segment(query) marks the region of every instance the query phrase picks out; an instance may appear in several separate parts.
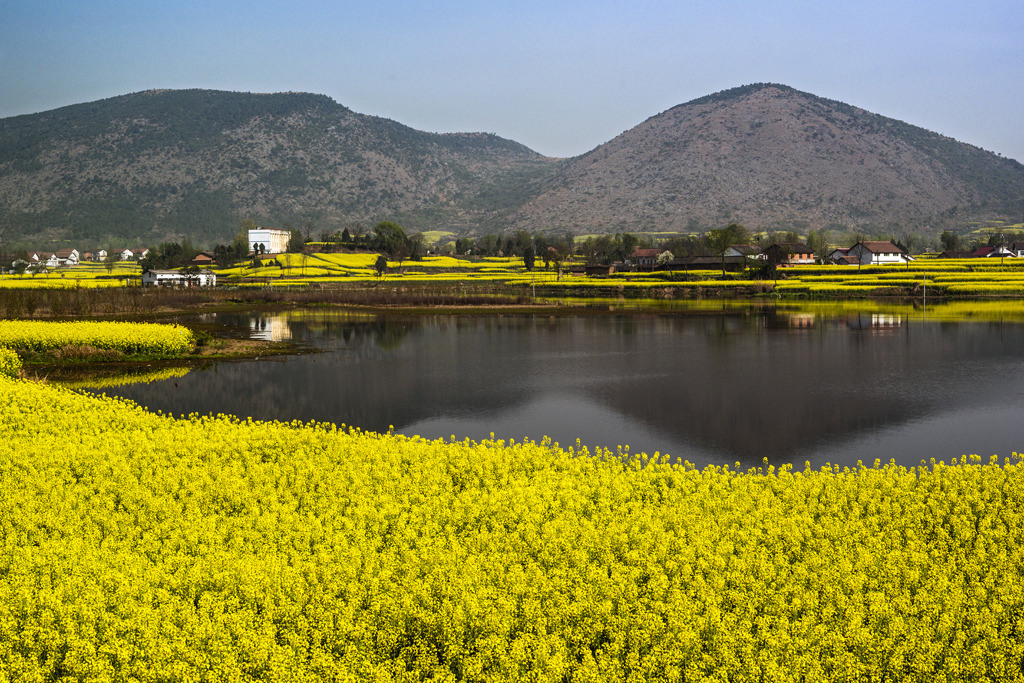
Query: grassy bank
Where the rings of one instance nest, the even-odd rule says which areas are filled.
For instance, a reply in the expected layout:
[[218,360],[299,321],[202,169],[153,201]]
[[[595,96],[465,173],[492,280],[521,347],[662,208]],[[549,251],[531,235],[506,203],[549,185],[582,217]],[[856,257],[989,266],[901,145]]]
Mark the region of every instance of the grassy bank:
[[448,443],[312,425],[242,422],[224,416],[175,419],[125,403],[0,377],[0,476],[5,483],[0,509],[4,540],[0,557],[0,677],[11,680],[667,680],[1020,680],[1024,643],[1024,468],[1015,460],[983,464],[975,458],[913,470],[879,465],[851,470],[706,470],[533,443]]

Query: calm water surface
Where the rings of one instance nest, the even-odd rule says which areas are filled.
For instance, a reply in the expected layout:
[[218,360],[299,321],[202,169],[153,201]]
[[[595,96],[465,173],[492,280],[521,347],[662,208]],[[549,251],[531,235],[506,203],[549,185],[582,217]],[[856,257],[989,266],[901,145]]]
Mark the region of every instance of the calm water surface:
[[742,309],[684,315],[623,313],[569,317],[523,316],[466,316],[354,318],[341,314],[301,313],[204,316],[204,321],[256,338],[292,340],[315,353],[242,362],[222,362],[175,379],[103,390],[170,413],[227,413],[263,420],[315,420],[432,438],[513,439],[549,437],[564,446],[615,447],[628,444],[631,452],[660,452],[701,465],[740,462],[743,466],[809,462],[814,466],[892,460],[905,465],[969,454],[1008,456],[1024,449],[1024,325],[1016,322],[937,323],[877,314],[789,314],[763,309]]

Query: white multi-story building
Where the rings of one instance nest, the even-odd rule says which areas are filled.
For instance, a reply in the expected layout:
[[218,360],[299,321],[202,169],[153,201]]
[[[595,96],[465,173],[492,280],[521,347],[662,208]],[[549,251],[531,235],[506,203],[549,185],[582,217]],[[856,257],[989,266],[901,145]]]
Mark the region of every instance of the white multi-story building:
[[286,252],[291,235],[290,231],[283,229],[260,227],[248,231],[249,250],[254,253],[261,253],[274,254]]

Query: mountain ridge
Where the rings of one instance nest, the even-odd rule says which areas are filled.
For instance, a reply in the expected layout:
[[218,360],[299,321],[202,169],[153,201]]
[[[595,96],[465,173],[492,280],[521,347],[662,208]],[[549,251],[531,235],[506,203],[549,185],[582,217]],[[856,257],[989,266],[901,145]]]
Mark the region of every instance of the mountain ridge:
[[204,90],[151,90],[0,120],[0,221],[6,241],[193,239],[205,243],[227,239],[245,217],[267,225],[309,225],[316,233],[392,219],[411,229],[445,229],[464,234],[512,230],[583,233],[629,231],[702,231],[736,221],[754,230],[833,228],[872,232],[962,230],[978,219],[1020,221],[1024,215],[1024,165],[916,126],[778,84],[755,83],[700,97],[657,114],[585,154],[566,159],[545,157],[519,143],[488,133],[426,133],[385,118],[357,113],[326,96],[308,93],[244,93]]
[[547,190],[520,211],[512,224],[565,223],[570,229],[617,230],[694,230],[737,222],[758,229],[858,228],[884,231],[894,226],[931,230],[962,227],[979,218],[1021,219],[1024,214],[1024,165],[915,126],[777,84],[752,84],[710,95],[667,109],[585,154],[566,161]]

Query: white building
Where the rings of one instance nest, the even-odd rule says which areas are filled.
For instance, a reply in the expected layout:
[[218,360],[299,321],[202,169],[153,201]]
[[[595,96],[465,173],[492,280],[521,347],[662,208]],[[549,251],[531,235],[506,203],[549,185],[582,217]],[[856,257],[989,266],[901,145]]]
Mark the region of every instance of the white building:
[[291,235],[290,231],[282,229],[259,227],[248,231],[249,252],[258,253],[277,254],[286,252]]
[[869,265],[905,263],[915,260],[890,241],[866,241],[860,242],[849,248],[847,255],[853,257],[852,264]]
[[77,249],[71,248],[66,248],[56,251],[55,256],[58,261],[59,265],[66,266],[70,266],[77,265],[80,261],[80,254]]
[[152,269],[144,272],[142,276],[143,286],[179,286],[183,287],[204,286],[216,286],[216,276],[212,271],[202,270],[192,275],[179,270],[160,270]]

